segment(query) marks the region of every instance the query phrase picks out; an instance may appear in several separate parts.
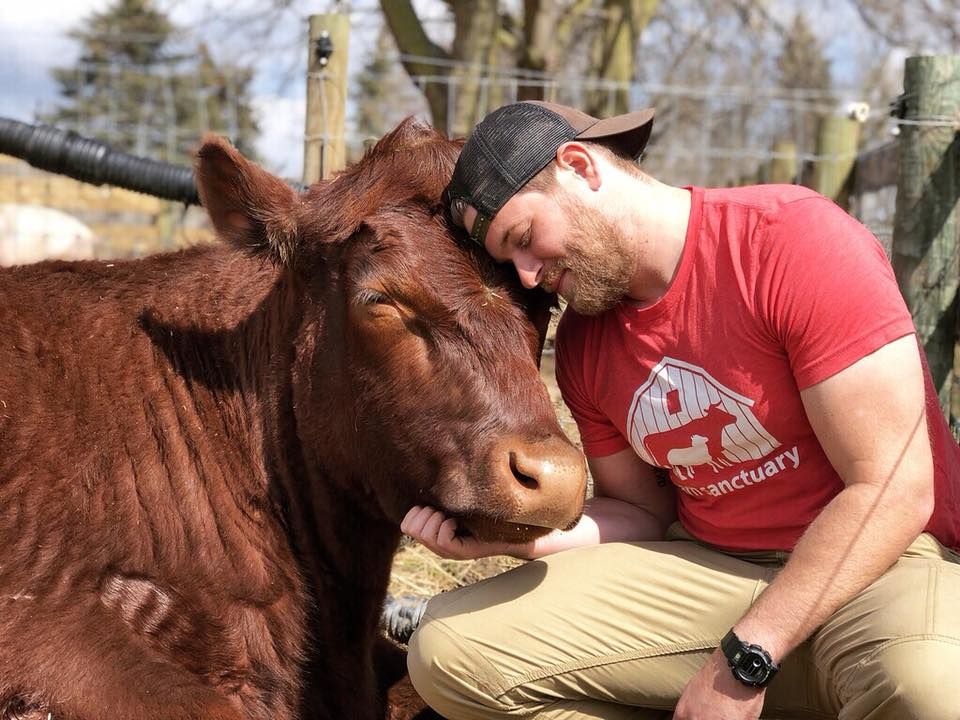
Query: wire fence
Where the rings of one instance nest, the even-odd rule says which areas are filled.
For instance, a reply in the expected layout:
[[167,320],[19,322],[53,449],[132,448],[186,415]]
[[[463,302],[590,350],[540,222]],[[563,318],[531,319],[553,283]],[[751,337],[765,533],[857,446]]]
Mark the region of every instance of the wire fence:
[[38,114],[40,120],[52,120],[57,127],[111,142],[123,141],[125,148],[140,156],[171,161],[187,159],[203,132],[213,130],[236,140],[256,133],[256,123],[246,109],[250,102],[245,90],[251,80],[252,70],[227,66],[215,67],[197,55],[165,58],[143,65],[119,61],[82,60],[59,76],[69,95],[69,102],[52,104]]
[[[813,166],[823,163],[849,163],[855,166],[877,155],[879,148],[887,148],[887,155],[901,125],[922,125],[927,128],[957,128],[960,119],[946,117],[907,121],[890,115],[896,98],[884,98],[875,93],[723,85],[697,86],[648,82],[618,83],[590,77],[553,77],[528,71],[503,71],[417,56],[400,55],[403,60],[455,71],[491,71],[490,75],[477,78],[439,72],[413,76],[411,80],[423,98],[431,85],[440,85],[448,99],[447,134],[453,134],[454,101],[468,87],[477,94],[476,119],[499,105],[517,100],[532,88],[546,100],[582,107],[600,93],[607,94],[610,109],[619,94],[626,94],[632,107],[655,106],[658,113],[654,138],[644,155],[644,166],[655,176],[671,184],[710,186],[748,184],[768,180],[767,170],[774,161],[788,161],[796,165],[792,182],[801,182]],[[872,168],[868,182],[858,182],[856,171],[850,189],[850,212],[870,227],[890,252],[895,201],[896,163]],[[861,123],[861,143],[855,151],[828,152],[817,147],[817,127],[822,118],[837,115],[851,116]],[[426,103],[421,100],[419,112],[426,115]]]
[[[441,86],[448,100],[447,127],[440,128],[453,136],[454,106],[459,95],[468,90],[477,94],[475,120],[502,103],[513,102],[531,89],[548,100],[581,107],[599,94],[606,96],[611,110],[620,94],[626,94],[632,107],[653,105],[659,110],[655,136],[644,161],[653,174],[672,184],[723,185],[745,184],[762,180],[762,168],[771,161],[789,160],[798,164],[797,181],[803,164],[858,160],[872,150],[849,153],[818,152],[813,131],[819,118],[860,107],[866,135],[879,144],[905,124],[933,127],[955,126],[956,118],[899,119],[888,116],[890,99],[863,97],[852,92],[731,85],[698,86],[649,82],[619,83],[598,78],[555,76],[525,70],[497,69],[420,56],[398,55],[396,59],[436,67],[439,72],[412,76],[407,81],[413,90],[401,112],[417,114],[429,120],[429,112],[424,98],[429,86]],[[119,62],[80,61],[76,66],[77,88],[92,87],[82,79],[95,76],[101,84],[136,84],[142,96],[133,111],[103,95],[108,100],[93,112],[80,112],[62,125],[81,134],[102,138],[135,137],[133,152],[147,157],[161,149],[165,158],[186,157],[204,131],[212,129],[237,139],[246,99],[237,88],[249,77],[243,70],[219,69],[214,82],[207,82],[198,58],[181,55],[148,66]],[[858,198],[853,211],[879,235],[889,238],[891,221],[885,208],[892,207],[889,194],[881,192],[870,198]],[[345,140],[349,157],[358,157],[370,137],[349,129]],[[307,140],[301,127],[290,139],[301,144]],[[488,76],[465,78],[462,71],[491,72]],[[788,153],[778,149],[777,142],[787,140],[793,145]],[[218,113],[213,118],[210,103],[215,100]],[[377,82],[373,72],[365,79]]]

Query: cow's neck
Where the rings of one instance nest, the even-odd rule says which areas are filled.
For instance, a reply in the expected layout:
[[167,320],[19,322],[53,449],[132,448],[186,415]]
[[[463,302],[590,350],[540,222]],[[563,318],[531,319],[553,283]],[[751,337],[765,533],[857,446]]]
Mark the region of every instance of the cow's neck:
[[[382,699],[377,698],[377,683],[372,652],[379,628],[379,618],[389,579],[392,559],[400,535],[396,525],[374,517],[360,509],[359,502],[322,468],[313,467],[302,473],[285,477],[285,512],[292,542],[296,548],[302,571],[314,600],[310,620],[311,647],[318,649],[308,660],[310,684],[305,689],[303,701],[306,716],[371,720],[382,712]],[[327,714],[316,716],[319,707]],[[336,706],[340,702],[348,703],[343,707]]]
[[303,315],[299,298],[302,293],[293,274],[279,270],[263,259],[247,257],[227,248],[213,246],[178,254],[157,256],[144,263],[142,280],[154,297],[146,296],[137,320],[141,329],[152,341],[165,371],[188,385],[189,392],[212,396],[225,412],[240,413],[239,421],[247,424],[258,436],[263,433],[265,417],[274,411],[269,405],[276,404],[278,388],[288,385],[294,339]]
[[[237,347],[261,360],[252,367],[235,369],[240,393],[255,435],[262,433],[265,491],[298,561],[309,599],[307,647],[316,649],[307,659],[303,717],[374,719],[379,711],[372,655],[393,557],[400,535],[397,525],[378,515],[375,501],[354,490],[360,484],[349,481],[340,453],[329,452],[342,460],[331,464],[321,446],[335,447],[342,444],[341,428],[348,423],[345,407],[331,405],[333,395],[298,396],[319,379],[311,365],[318,353],[342,359],[342,343],[329,355],[316,346],[329,337],[323,316],[303,319],[303,289],[290,274],[272,274],[260,268],[262,275],[253,285],[262,296],[246,318],[237,321],[235,337],[224,337],[226,355],[235,356]],[[321,427],[321,422],[303,411],[305,407],[331,424]],[[350,705],[336,707],[341,699]]]
[[[365,484],[353,477],[343,450],[349,443],[342,428],[352,425],[342,390],[345,380],[336,364],[343,361],[343,341],[330,339],[330,327],[321,327],[324,319],[311,318],[313,325],[298,336],[292,365],[282,376],[278,374],[272,393],[276,400],[265,420],[272,449],[267,454],[277,462],[270,470],[272,499],[283,520],[313,601],[309,619],[310,645],[318,650],[308,659],[310,684],[305,690],[304,705],[315,718],[320,707],[331,718],[353,717],[362,720],[375,717],[381,705],[377,698],[372,652],[378,633],[381,610],[400,533],[397,524],[384,518],[375,500],[359,489]],[[306,390],[324,382],[340,386],[341,392]],[[325,378],[312,364],[322,355]],[[336,707],[341,700],[350,705]]]
[[[371,655],[400,529],[383,517],[374,498],[358,489],[364,484],[352,477],[344,428],[351,425],[343,345],[343,323],[336,278],[327,278],[329,296],[322,313],[314,304],[310,318],[304,318],[305,288],[292,272],[277,271],[263,261],[238,259],[211,253],[217,261],[238,264],[223,287],[203,286],[204,302],[217,308],[215,326],[193,338],[182,332],[168,333],[168,328],[197,325],[194,318],[167,318],[157,323],[156,342],[162,349],[172,336],[177,343],[166,350],[173,367],[183,376],[203,375],[209,392],[221,394],[221,402],[208,405],[244,414],[250,437],[262,438],[262,448],[247,448],[263,486],[253,490],[263,492],[296,556],[309,595],[309,646],[317,648],[308,677],[322,679],[323,689],[316,687],[313,708],[329,708],[332,717],[364,718],[363,699],[375,697]],[[350,700],[350,708],[330,708],[332,697]],[[342,691],[332,691],[330,683],[343,683]],[[318,667],[322,660],[335,663],[335,667]],[[325,383],[331,392],[315,389]]]
[[[242,561],[218,563],[216,586],[223,597],[244,598],[251,606],[262,607],[274,648],[280,648],[286,670],[304,650],[309,668],[302,668],[304,717],[344,717],[372,720],[378,708],[371,654],[399,530],[376,514],[374,502],[350,492],[342,462],[336,467],[326,464],[320,446],[341,447],[344,438],[331,436],[345,421],[342,407],[324,406],[331,400],[322,393],[308,399],[295,396],[294,385],[310,385],[316,372],[310,367],[297,368],[297,363],[310,363],[323,329],[323,315],[304,320],[305,288],[293,274],[275,269],[269,263],[215,247],[155,258],[130,268],[136,279],[132,317],[157,363],[157,387],[145,396],[145,411],[158,423],[152,435],[163,446],[155,461],[177,477],[195,478],[190,487],[203,486],[211,499],[207,505],[211,524],[228,517],[233,523],[219,528],[224,557]],[[177,418],[175,437],[167,437],[161,419]],[[331,423],[322,429],[314,418],[301,416],[305,406]],[[164,550],[172,564],[187,554]],[[203,537],[199,528],[176,537]],[[350,707],[336,707],[340,700],[350,701]],[[197,452],[171,452],[181,446]],[[313,428],[305,435],[298,422]],[[291,551],[298,567],[289,562]]]

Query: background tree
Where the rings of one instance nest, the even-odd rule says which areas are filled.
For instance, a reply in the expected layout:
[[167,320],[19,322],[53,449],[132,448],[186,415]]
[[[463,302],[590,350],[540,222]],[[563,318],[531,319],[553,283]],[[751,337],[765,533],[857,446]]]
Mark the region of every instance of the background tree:
[[501,27],[497,0],[446,0],[445,5],[453,20],[453,39],[449,50],[431,40],[410,0],[381,0],[380,7],[387,25],[394,37],[401,55],[402,62],[409,75],[437,79],[424,81],[422,89],[428,103],[433,125],[456,135],[465,134],[475,121],[478,114],[480,80],[489,62],[491,50],[496,46],[496,35]]
[[[407,116],[424,112],[425,106],[423,98],[413,85],[403,69],[396,61],[396,45],[390,32],[384,26],[378,33],[375,50],[359,74],[351,89],[354,111],[355,136],[363,140],[377,139]],[[348,155],[356,157],[360,148],[348,148]]]
[[[795,15],[794,20],[784,40],[783,47],[776,61],[779,77],[779,84],[784,90],[807,91],[812,90],[829,91],[832,86],[829,62],[825,57],[821,41],[811,30],[802,10]],[[814,113],[805,113],[801,115],[792,114],[788,116],[788,127],[784,128],[788,138],[794,141],[799,149],[813,152],[818,118]],[[827,93],[818,99],[824,106],[824,110],[828,110],[833,101]]]
[[431,38],[410,0],[380,0],[381,11],[400,51],[403,64],[410,77],[433,78],[422,82],[433,124],[455,135],[465,135],[484,114],[501,103],[509,100],[543,98],[550,88],[549,77],[571,72],[587,73],[596,80],[593,95],[583,103],[588,108],[599,105],[625,108],[630,104],[626,91],[597,91],[605,82],[624,83],[634,79],[635,58],[640,37],[658,7],[658,0],[571,0],[565,3],[525,0],[516,15],[495,0],[445,0],[444,5],[452,21],[452,39],[446,46]]
[[631,109],[629,94],[626,86],[636,80],[637,54],[642,34],[654,15],[659,5],[658,0],[604,0],[602,8],[602,20],[593,33],[590,66],[596,71],[599,83],[609,83],[610,90],[600,88],[590,93],[585,108],[588,113],[598,116],[624,113]]
[[849,0],[870,32],[883,39],[889,46],[908,48],[912,54],[955,53],[960,44],[960,4],[953,0],[924,0],[906,3],[895,0]]
[[82,46],[77,65],[52,70],[63,100],[53,111],[41,118],[46,122],[67,126],[135,154],[177,162],[185,162],[203,131],[210,130],[227,135],[244,153],[253,154],[258,127],[250,104],[250,87],[253,77],[253,69],[216,63],[205,44],[193,49],[183,43],[184,36],[151,0],[118,0],[104,11],[93,13],[68,35]]

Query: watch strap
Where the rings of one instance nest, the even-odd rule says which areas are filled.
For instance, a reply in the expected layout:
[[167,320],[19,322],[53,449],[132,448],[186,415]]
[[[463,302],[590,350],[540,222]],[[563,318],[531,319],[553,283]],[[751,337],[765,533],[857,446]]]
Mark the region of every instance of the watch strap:
[[743,643],[731,628],[721,640],[721,650],[727,660],[732,662],[738,650],[742,647]]

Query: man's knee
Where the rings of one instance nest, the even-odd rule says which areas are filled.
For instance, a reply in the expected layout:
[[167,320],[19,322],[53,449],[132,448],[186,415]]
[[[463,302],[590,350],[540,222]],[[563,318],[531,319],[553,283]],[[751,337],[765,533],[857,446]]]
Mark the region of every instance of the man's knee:
[[488,718],[497,716],[501,708],[497,698],[501,694],[496,683],[491,682],[491,672],[477,652],[443,621],[425,617],[420,626],[410,639],[407,659],[409,676],[414,687],[423,699],[435,710],[446,717],[457,718]]
[[926,635],[896,640],[884,645],[863,662],[844,694],[844,717],[856,718],[867,717],[883,720],[956,720],[960,702],[960,685],[956,678],[956,670],[960,665],[960,639],[933,635]]

